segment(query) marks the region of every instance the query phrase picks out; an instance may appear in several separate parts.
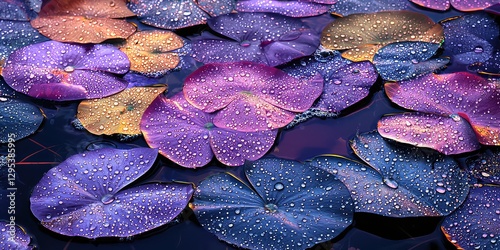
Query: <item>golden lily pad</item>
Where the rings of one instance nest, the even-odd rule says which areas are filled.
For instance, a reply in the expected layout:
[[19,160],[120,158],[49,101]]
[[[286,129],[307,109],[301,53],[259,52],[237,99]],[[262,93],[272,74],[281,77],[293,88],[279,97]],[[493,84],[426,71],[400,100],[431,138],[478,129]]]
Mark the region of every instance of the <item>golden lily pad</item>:
[[156,86],[154,87],[137,87],[126,89],[119,93],[109,97],[82,101],[78,106],[77,117],[85,128],[91,133],[99,135],[104,134],[108,135],[115,134],[141,134],[139,123],[144,112],[147,108],[157,96],[168,88],[165,86]]
[[341,18],[337,19],[328,25],[322,32],[321,43],[326,49],[341,50],[347,50],[341,54],[343,57],[352,61],[363,61],[367,60],[371,61],[376,52],[382,47],[390,43],[406,41],[419,41],[435,43],[441,43],[444,39],[443,29],[441,25],[434,22],[426,15],[414,12],[406,11],[391,11],[387,12],[382,12],[366,14],[354,14]]
[[122,19],[117,19],[136,15],[128,9],[126,5],[126,0],[112,0],[108,1],[98,0],[52,0],[43,6],[37,18],[31,21],[31,25],[44,35],[54,40],[64,42],[89,43],[100,43],[108,39],[117,38],[126,38],[136,31],[136,26]]
[[177,53],[171,51],[181,48],[184,44],[182,39],[174,33],[169,31],[155,30],[151,31],[144,31],[138,32],[129,37],[126,42],[125,45],[120,48],[129,58],[131,62],[131,70],[150,76],[156,76],[161,75],[174,68],[178,65],[180,59]]

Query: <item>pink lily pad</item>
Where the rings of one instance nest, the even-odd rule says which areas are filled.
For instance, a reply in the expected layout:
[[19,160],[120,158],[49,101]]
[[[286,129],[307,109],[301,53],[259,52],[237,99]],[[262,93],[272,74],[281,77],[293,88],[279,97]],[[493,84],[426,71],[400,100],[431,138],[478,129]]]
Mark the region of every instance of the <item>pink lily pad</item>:
[[196,107],[208,113],[218,111],[214,118],[214,123],[217,127],[231,129],[243,132],[270,130],[280,128],[292,121],[296,113],[303,112],[311,107],[313,103],[321,94],[323,87],[323,78],[318,73],[308,80],[302,80],[289,76],[284,72],[275,68],[250,62],[235,62],[237,63],[214,64],[208,64],[201,67],[186,78],[183,90],[187,100]]
[[409,0],[418,5],[432,9],[439,10],[443,11],[449,9],[451,5],[456,9],[460,11],[476,11],[484,9],[499,2],[497,0]]
[[240,132],[219,127],[214,124],[215,114],[206,113],[194,107],[186,101],[181,92],[169,99],[160,95],[150,106],[146,111],[141,121],[141,129],[149,146],[153,148],[158,148],[160,153],[181,166],[191,168],[201,167],[209,163],[214,156],[225,165],[232,166],[242,165],[247,160],[256,160],[262,157],[270,148],[273,144],[277,134],[277,130],[250,132]]
[[10,55],[3,70],[2,74],[7,84],[15,90],[36,98],[60,101],[97,98],[112,95],[124,89],[129,84],[115,74],[125,74],[129,69],[130,63],[126,55],[113,46],[105,45],[88,45],[66,44],[54,41],[49,41],[31,45],[17,50]]

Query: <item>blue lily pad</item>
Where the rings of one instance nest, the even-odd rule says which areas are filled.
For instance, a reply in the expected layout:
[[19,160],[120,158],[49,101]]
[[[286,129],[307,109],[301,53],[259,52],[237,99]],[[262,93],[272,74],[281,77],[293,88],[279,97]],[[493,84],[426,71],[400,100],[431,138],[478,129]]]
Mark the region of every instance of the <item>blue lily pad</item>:
[[353,14],[362,13],[371,13],[383,11],[398,10],[406,10],[411,5],[409,1],[393,0],[371,0],[368,5],[365,0],[342,0],[333,5],[330,11],[339,15],[345,16]]
[[500,51],[495,51],[491,57],[487,60],[484,62],[477,62],[470,65],[469,64],[467,68],[469,71],[473,71],[482,74],[498,76],[500,75]]
[[0,241],[2,245],[2,249],[15,250],[30,250],[35,248],[30,245],[31,239],[29,235],[24,231],[24,229],[14,223],[15,224],[10,224],[10,222],[0,221]]
[[23,21],[28,21],[36,17],[38,12],[40,11],[41,3],[42,5],[42,0],[28,0],[30,1],[22,0],[0,0],[0,20]]
[[355,202],[356,212],[365,212],[394,217],[441,216],[449,214],[465,200],[468,190],[467,176],[465,172],[460,170],[457,163],[450,157],[445,157],[437,153],[429,152],[416,148],[390,144],[377,133],[372,132],[360,135],[351,142],[352,147],[357,155],[365,161],[369,166],[342,157],[324,156],[312,159],[311,164],[334,174],[348,187]]
[[468,158],[466,162],[471,172],[472,176],[482,181],[483,183],[500,185],[500,148],[492,148],[483,152],[476,156]]
[[4,78],[0,77],[0,97],[12,97],[16,96],[16,91],[9,86],[3,79]]
[[493,250],[499,249],[500,239],[500,225],[499,221],[500,207],[500,187],[496,186],[485,186],[472,188],[466,201],[456,211],[445,218],[442,224],[442,228],[450,240],[461,249],[470,249]]
[[221,174],[212,176],[201,182],[194,195],[194,200],[191,206],[203,227],[214,234],[220,239],[244,248],[259,249],[304,249],[312,246],[317,243],[329,240],[341,233],[352,221],[353,211],[352,200],[346,187],[334,177],[326,172],[308,165],[293,161],[280,159],[262,159],[245,165],[245,172],[251,186],[247,186],[243,182],[228,174]]
[[449,58],[440,58],[430,59],[435,53],[440,46],[440,44],[423,42],[399,42],[395,43],[392,43],[378,50],[374,57],[373,62],[378,72],[384,80],[393,81],[399,81],[417,77],[434,71],[445,66],[449,62]]
[[0,39],[0,61],[6,59],[11,53],[17,49],[28,45],[37,43],[49,40],[49,39],[42,35],[35,29],[31,26],[29,22],[25,21],[19,21],[1,20],[0,18],[0,37],[3,39]]
[[11,138],[17,141],[35,132],[41,124],[44,118],[43,114],[39,108],[31,104],[5,97],[0,96],[0,143],[7,143],[10,137]]

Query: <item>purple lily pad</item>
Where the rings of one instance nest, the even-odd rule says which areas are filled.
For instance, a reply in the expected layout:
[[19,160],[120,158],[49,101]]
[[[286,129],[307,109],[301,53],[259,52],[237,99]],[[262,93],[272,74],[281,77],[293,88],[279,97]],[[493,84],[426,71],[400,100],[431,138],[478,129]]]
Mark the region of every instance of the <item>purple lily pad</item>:
[[466,161],[473,176],[478,179],[487,184],[493,184],[500,185],[500,148],[492,148],[483,152],[476,156],[468,158]]
[[54,41],[49,41],[31,45],[17,50],[9,56],[2,73],[6,82],[15,90],[36,98],[61,101],[97,98],[112,95],[122,90],[127,86],[127,82],[114,74],[125,74],[129,69],[130,63],[126,55],[116,48],[108,45],[89,45],[67,44]]
[[449,58],[441,58],[429,59],[433,56],[440,46],[440,44],[423,42],[416,41],[418,42],[400,42],[392,43],[383,47],[377,51],[373,59],[373,63],[377,69],[378,72],[384,80],[393,81],[399,81],[414,78],[418,76],[430,73],[445,66],[449,62]]
[[[434,116],[427,116],[417,123],[417,126],[406,126],[407,122],[414,123],[414,117],[409,119],[389,118],[391,122],[384,122],[379,124],[379,132],[383,135],[399,141],[414,144],[429,143],[424,141],[418,142],[419,139],[428,138],[420,130],[426,123],[437,124],[441,121],[431,121],[431,119],[447,119],[461,123],[462,118],[468,122],[476,134],[476,141],[485,145],[500,145],[500,109],[498,109],[498,103],[500,99],[500,91],[494,83],[490,83],[485,79],[467,72],[438,75],[430,74],[410,80],[385,84],[385,89],[388,96],[395,103],[405,108],[421,112],[434,114]],[[470,132],[466,131],[471,129],[459,124],[452,125],[451,121],[440,124],[439,129],[443,132],[448,131],[446,136],[440,134],[441,138],[433,141],[438,144],[428,145],[435,149],[447,154],[452,154],[472,151],[467,149],[477,148],[469,137]],[[449,133],[452,127],[462,130],[454,132],[454,138],[460,141],[454,140],[442,144],[446,138],[451,139],[453,135]],[[407,141],[411,136],[421,134],[419,138],[413,137],[413,142]],[[455,143],[460,143],[461,138],[465,144],[451,146]],[[445,149],[450,147],[456,148],[451,152]],[[403,127],[406,131],[404,137],[401,132]],[[395,123],[396,120],[403,123]],[[387,134],[384,130],[390,130]]]
[[13,99],[8,97],[0,96],[0,143],[13,142],[8,139],[16,141],[32,134],[38,129],[44,119],[44,115],[39,108],[31,104]]
[[489,13],[496,15],[500,15],[500,3],[498,3],[493,5],[492,5],[489,7],[485,9],[484,10]]
[[41,0],[30,1],[20,0],[0,0],[0,20],[23,21],[28,21],[36,17],[40,9],[41,4]]
[[0,221],[0,241],[2,244],[2,248],[10,250],[10,249],[17,250],[30,250],[35,248],[30,245],[31,239],[29,235],[24,231],[24,229],[14,223],[15,224],[10,224],[10,222]]
[[197,60],[205,63],[222,62],[250,61],[275,66],[288,62],[294,59],[312,54],[319,45],[319,34],[308,28],[306,24],[300,20],[276,14],[268,13],[239,13],[235,14],[228,14],[209,19],[208,24],[212,30],[225,37],[218,37],[210,32],[203,32],[201,36],[193,38],[193,57]]
[[444,29],[445,40],[443,44],[444,50],[445,48],[443,55],[451,57],[454,63],[465,64],[469,64],[477,62],[485,62],[490,58],[493,52],[493,45],[498,39],[500,27],[496,22],[494,18],[485,13],[474,13],[441,23]]
[[[320,242],[329,240],[340,234],[352,221],[353,211],[352,200],[348,191],[342,183],[326,172],[308,165],[293,161],[280,159],[262,159],[245,165],[245,173],[251,186],[247,186],[241,181],[228,174],[222,174],[211,176],[200,183],[194,195],[194,199],[191,205],[198,220],[204,228],[214,234],[220,239],[243,248],[258,249],[306,249]],[[301,176],[305,178],[296,178]]]
[[242,12],[270,12],[292,17],[303,17],[319,15],[324,13],[329,10],[331,5],[337,2],[336,0],[328,0],[324,1],[312,0],[293,0],[289,1],[273,0],[239,0],[236,6],[236,10]]
[[192,195],[193,189],[191,185],[181,184],[147,184],[125,189],[124,188],[144,174],[152,167],[157,155],[157,150],[146,148],[140,148],[124,150],[106,148],[92,151],[70,157],[60,164],[47,172],[34,189],[31,198],[31,211],[44,227],[61,234],[71,236],[79,236],[92,239],[100,237],[126,237],[138,234],[166,224],[176,217],[186,206]]
[[450,157],[446,157],[434,152],[429,152],[413,147],[405,147],[387,142],[377,133],[372,132],[357,136],[350,144],[357,155],[369,166],[341,157],[326,156],[313,158],[310,163],[337,176],[350,190],[356,206],[355,211],[373,213],[385,216],[395,217],[440,216],[449,214],[461,204],[466,198],[468,191],[467,174],[459,169],[458,163]]
[[456,9],[460,11],[474,11],[481,10],[490,6],[498,2],[498,0],[409,0],[418,5],[432,9],[439,10],[443,11],[449,9],[451,5]]
[[497,249],[500,242],[500,223],[498,223],[500,210],[500,188],[496,186],[485,186],[472,188],[467,199],[462,206],[453,213],[445,218],[442,224],[442,229],[447,235],[451,242],[461,249],[472,249],[493,250]]
[[210,113],[218,111],[212,121],[217,127],[231,129],[243,132],[249,132],[275,129],[283,127],[293,120],[295,113],[307,110],[321,93],[323,88],[323,78],[318,74],[307,80],[301,80],[290,76],[278,69],[264,65],[250,62],[235,62],[237,63],[213,64],[208,64],[201,67],[186,78],[183,89],[184,94],[189,102],[197,108]]
[[250,132],[240,132],[219,127],[214,124],[215,114],[206,113],[196,108],[187,102],[182,93],[178,93],[170,99],[160,96],[152,103],[146,111],[141,121],[141,129],[149,147],[158,148],[160,153],[181,166],[189,168],[201,167],[209,163],[214,156],[225,165],[232,166],[242,165],[247,160],[256,160],[262,157],[270,148],[273,144],[277,134],[277,130]]
[[342,0],[333,5],[332,6],[330,11],[339,15],[344,16],[353,14],[366,13],[372,13],[376,12],[385,11],[406,10],[409,9],[410,5],[409,1],[393,0],[371,0],[369,4],[364,0]]

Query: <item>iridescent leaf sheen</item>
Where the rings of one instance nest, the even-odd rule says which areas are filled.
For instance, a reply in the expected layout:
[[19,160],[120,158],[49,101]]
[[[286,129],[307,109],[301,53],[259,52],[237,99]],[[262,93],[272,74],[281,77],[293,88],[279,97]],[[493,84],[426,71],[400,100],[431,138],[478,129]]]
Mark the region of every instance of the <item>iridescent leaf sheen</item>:
[[304,111],[311,107],[316,98],[320,95],[323,88],[323,78],[318,74],[308,79],[298,79],[290,76],[280,70],[265,65],[248,62],[235,62],[237,63],[208,64],[201,67],[186,78],[183,89],[184,94],[187,100],[196,107],[210,113],[215,111],[214,123],[217,127],[231,129],[244,132],[268,130],[280,128],[289,123],[294,117],[295,113]]
[[6,82],[15,90],[36,98],[61,101],[96,98],[107,96],[119,92],[127,86],[127,82],[114,74],[125,74],[129,69],[130,63],[126,55],[112,46],[106,45],[88,45],[66,44],[54,41],[48,41],[41,43],[30,45],[17,50],[10,55],[3,70],[2,74]]
[[342,56],[350,60],[355,61],[372,60],[377,50],[389,43],[407,41],[418,41],[436,43],[440,43],[444,40],[443,31],[441,25],[434,23],[430,18],[423,14],[407,11],[389,11],[369,14],[354,14],[341,18],[337,19],[328,25],[323,31],[321,39],[321,43],[325,48],[337,50],[348,50],[343,52]]
[[434,152],[429,152],[413,147],[405,147],[387,142],[377,133],[372,132],[359,135],[351,142],[351,146],[355,152],[368,166],[342,157],[326,156],[317,157],[311,160],[311,164],[327,171],[337,176],[350,190],[356,206],[355,211],[373,213],[385,216],[395,217],[440,216],[449,214],[465,200],[468,191],[467,174],[459,169],[458,163],[450,157],[446,157]]
[[378,72],[384,80],[393,81],[399,81],[414,78],[434,71],[445,66],[449,62],[449,58],[440,58],[430,59],[436,52],[440,45],[435,43],[419,42],[397,42],[385,46],[378,50],[373,59],[373,63],[377,69]]
[[500,211],[500,187],[496,186],[485,186],[481,187],[476,187],[471,189],[468,197],[464,204],[453,213],[446,217],[442,223],[442,230],[447,235],[451,242],[455,244],[460,249],[472,249],[493,250],[497,249],[500,242],[500,223],[498,223]]
[[37,18],[31,21],[31,25],[44,35],[54,40],[64,42],[87,43],[100,43],[108,39],[117,38],[126,38],[136,31],[136,26],[120,18],[135,16],[126,6],[126,0],[112,0],[108,1],[96,0],[50,0],[44,4]]
[[482,183],[500,185],[500,149],[497,147],[486,150],[475,156],[467,158],[466,162],[468,166],[473,177],[477,179],[481,180]]
[[12,142],[9,139],[16,141],[32,134],[38,129],[44,119],[44,115],[38,107],[28,103],[10,98],[11,97],[0,96],[0,143]]
[[449,9],[451,5],[456,9],[460,11],[476,11],[481,10],[490,6],[498,2],[498,0],[409,0],[418,5],[432,9],[437,10],[443,11]]
[[217,36],[211,32],[203,32],[201,36],[193,38],[193,57],[197,60],[205,63],[222,62],[250,61],[275,66],[288,62],[294,59],[312,54],[319,45],[319,39],[318,35],[299,19],[293,18],[271,13],[239,13],[235,14],[229,14],[216,17],[209,20],[208,24],[213,31],[224,37]]
[[146,184],[129,188],[124,188],[146,173],[152,166],[157,155],[157,150],[146,148],[139,148],[124,150],[105,148],[71,156],[63,162],[46,173],[35,187],[30,199],[32,212],[36,218],[40,220],[43,226],[57,233],[69,236],[79,236],[92,239],[100,237],[127,237],[142,233],[166,224],[172,220],[184,209],[191,197],[193,190],[192,185],[180,184]]
[[85,128],[90,132],[97,135],[104,134],[110,135],[113,134],[140,134],[140,121],[145,111],[155,98],[166,90],[165,86],[157,87],[138,87],[126,89],[114,95],[108,97],[83,101],[79,104],[77,112],[77,117]]
[[222,174],[211,176],[200,183],[195,192],[191,206],[198,220],[204,228],[214,234],[220,239],[243,248],[256,249],[306,249],[320,242],[324,242],[337,236],[352,222],[353,210],[352,200],[348,191],[344,185],[330,174],[320,169],[294,161],[281,159],[262,159],[245,165],[245,174],[251,186],[247,186],[243,182],[228,174]]
[[177,66],[180,60],[178,54],[171,51],[181,48],[184,44],[182,38],[178,36],[174,33],[169,31],[155,30],[151,31],[142,31],[135,33],[127,39],[126,43],[119,49],[127,55],[131,62],[131,70],[153,77],[161,76]]
[[214,114],[206,113],[196,108],[187,102],[181,92],[169,99],[161,95],[150,105],[142,118],[141,129],[149,146],[153,148],[158,148],[160,153],[181,166],[189,168],[201,167],[209,163],[214,156],[225,165],[232,166],[242,165],[247,160],[256,160],[262,157],[270,148],[273,144],[277,134],[277,130],[250,132],[240,132],[219,127],[214,124]]
[[236,10],[242,12],[265,12],[276,13],[287,16],[294,17],[302,17],[313,16],[322,14],[326,12],[331,8],[329,7],[337,1],[335,0],[327,0],[323,1],[311,0],[304,1],[300,0],[283,1],[279,0],[239,0],[236,6]]

